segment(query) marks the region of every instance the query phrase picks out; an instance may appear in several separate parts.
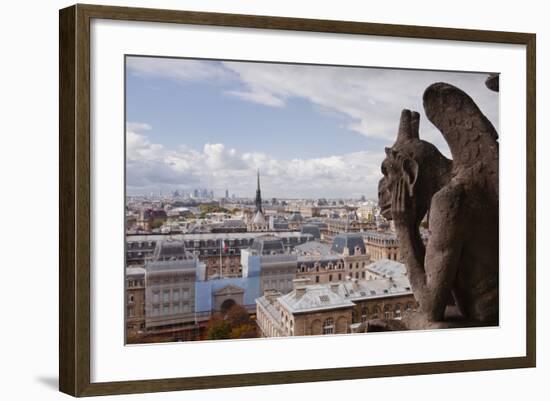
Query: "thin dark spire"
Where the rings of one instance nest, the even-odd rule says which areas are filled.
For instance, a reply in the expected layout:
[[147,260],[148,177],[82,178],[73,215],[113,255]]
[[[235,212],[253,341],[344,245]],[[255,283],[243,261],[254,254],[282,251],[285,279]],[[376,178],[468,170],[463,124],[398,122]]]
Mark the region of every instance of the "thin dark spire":
[[260,172],[258,168],[257,175],[257,186],[255,203],[256,207],[256,212],[262,212],[262,202],[261,198],[260,179]]

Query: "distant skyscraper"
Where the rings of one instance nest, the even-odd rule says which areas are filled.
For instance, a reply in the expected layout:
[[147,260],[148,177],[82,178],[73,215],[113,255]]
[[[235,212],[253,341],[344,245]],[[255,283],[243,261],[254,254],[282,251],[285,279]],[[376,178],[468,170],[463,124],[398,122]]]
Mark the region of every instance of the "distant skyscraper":
[[225,194],[225,198],[228,199],[229,197],[229,193],[228,189],[226,189]]

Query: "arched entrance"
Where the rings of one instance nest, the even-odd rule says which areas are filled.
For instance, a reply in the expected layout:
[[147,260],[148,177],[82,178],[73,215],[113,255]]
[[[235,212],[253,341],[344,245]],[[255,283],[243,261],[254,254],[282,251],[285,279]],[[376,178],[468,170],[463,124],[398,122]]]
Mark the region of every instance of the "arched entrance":
[[226,299],[221,305],[221,310],[222,314],[226,314],[229,310],[232,307],[237,303],[232,299]]

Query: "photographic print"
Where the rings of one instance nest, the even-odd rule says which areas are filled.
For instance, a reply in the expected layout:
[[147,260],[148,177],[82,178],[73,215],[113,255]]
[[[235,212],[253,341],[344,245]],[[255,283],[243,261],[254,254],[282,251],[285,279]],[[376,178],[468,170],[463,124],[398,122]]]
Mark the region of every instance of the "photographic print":
[[350,66],[196,59],[127,55],[125,61],[126,177],[125,234],[125,320],[127,344],[330,335],[391,331],[495,326],[499,324],[499,148],[499,78],[498,73],[415,70]]

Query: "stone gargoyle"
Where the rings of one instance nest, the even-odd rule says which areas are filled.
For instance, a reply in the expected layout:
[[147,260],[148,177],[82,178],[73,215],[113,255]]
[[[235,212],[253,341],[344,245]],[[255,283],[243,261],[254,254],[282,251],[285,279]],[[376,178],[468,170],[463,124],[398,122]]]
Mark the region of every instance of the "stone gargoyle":
[[[386,157],[381,166],[383,177],[379,184],[379,204],[383,217],[393,221],[413,293],[419,305],[417,311],[406,313],[401,320],[368,321],[366,331],[375,331],[499,325],[499,231],[498,136],[494,127],[468,94],[447,83],[435,83],[428,87],[422,97],[426,115],[442,134],[450,148],[452,160],[447,159],[434,145],[419,138],[419,112],[402,111],[396,143],[390,148],[386,148]],[[419,227],[426,216],[430,234],[426,245],[422,240]]]

